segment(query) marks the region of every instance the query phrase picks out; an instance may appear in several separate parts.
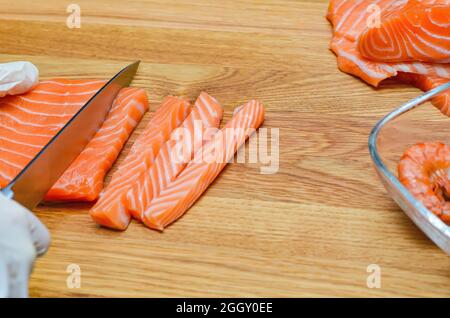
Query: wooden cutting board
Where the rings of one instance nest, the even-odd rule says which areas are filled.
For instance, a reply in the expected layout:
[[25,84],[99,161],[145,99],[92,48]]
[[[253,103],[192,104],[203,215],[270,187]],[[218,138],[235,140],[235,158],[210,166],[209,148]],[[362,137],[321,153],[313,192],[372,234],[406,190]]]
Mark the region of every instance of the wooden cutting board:
[[[265,128],[280,128],[280,170],[274,175],[260,175],[259,165],[231,164],[188,213],[162,234],[134,222],[126,232],[116,232],[95,226],[87,214],[90,204],[70,204],[38,207],[36,212],[51,231],[53,241],[49,253],[37,262],[30,285],[32,296],[361,296],[450,296],[450,259],[422,234],[386,194],[372,167],[367,148],[367,139],[371,128],[384,113],[420,93],[414,88],[395,86],[375,90],[359,80],[337,70],[335,56],[327,49],[332,30],[324,17],[327,7],[326,0],[241,1],[205,0],[142,1],[78,0],[81,10],[81,29],[69,29],[66,25],[66,1],[36,1],[16,0],[3,3],[0,15],[0,61],[30,60],[39,67],[42,77],[108,78],[129,62],[139,59],[143,61],[133,85],[147,88],[153,111],[166,94],[184,95],[193,101],[202,89],[207,91],[224,105],[228,119],[234,107],[251,98],[260,98],[267,110]],[[381,270],[381,288],[367,288],[369,264],[377,264]],[[71,263],[81,269],[81,287],[71,289],[66,285]],[[118,163],[148,120],[148,113],[128,143]]]

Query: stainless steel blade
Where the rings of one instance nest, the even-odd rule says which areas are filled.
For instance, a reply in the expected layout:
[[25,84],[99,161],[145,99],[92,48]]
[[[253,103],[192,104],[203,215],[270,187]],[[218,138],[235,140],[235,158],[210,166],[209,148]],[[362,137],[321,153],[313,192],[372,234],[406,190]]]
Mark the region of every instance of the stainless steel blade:
[[123,69],[102,87],[48,143],[11,182],[7,187],[1,190],[4,195],[15,200],[24,206],[30,209],[34,208],[43,198],[48,191],[85,147],[101,126],[112,105],[113,102],[119,91],[130,84],[136,72],[139,65],[139,60]]

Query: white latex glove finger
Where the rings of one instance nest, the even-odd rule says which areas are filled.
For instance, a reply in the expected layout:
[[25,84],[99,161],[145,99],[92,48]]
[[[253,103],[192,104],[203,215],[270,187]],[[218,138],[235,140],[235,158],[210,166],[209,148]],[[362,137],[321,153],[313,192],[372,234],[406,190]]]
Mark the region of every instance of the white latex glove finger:
[[[50,242],[50,237],[46,228],[31,212],[16,202],[0,194],[0,263],[6,264],[1,269],[0,277],[7,275],[8,286],[7,297],[28,297],[28,282],[34,262],[38,252],[43,253],[47,250]],[[0,285],[5,284],[0,281]]]
[[41,256],[46,253],[50,244],[50,234],[48,230],[36,216],[36,215],[28,211],[27,211],[26,215],[28,220],[28,223],[32,239],[38,256]]
[[6,298],[8,295],[9,291],[9,287],[8,270],[5,258],[1,256],[2,251],[0,249],[0,298]]
[[36,256],[36,252],[30,248],[30,250],[15,254],[12,258],[9,268],[9,293],[8,297],[13,298],[24,298],[28,297],[28,283],[32,270]]
[[28,91],[32,88],[38,83],[39,79],[39,72],[35,65],[29,62],[20,61],[14,62],[0,64],[0,97],[7,95],[15,95],[24,93]]

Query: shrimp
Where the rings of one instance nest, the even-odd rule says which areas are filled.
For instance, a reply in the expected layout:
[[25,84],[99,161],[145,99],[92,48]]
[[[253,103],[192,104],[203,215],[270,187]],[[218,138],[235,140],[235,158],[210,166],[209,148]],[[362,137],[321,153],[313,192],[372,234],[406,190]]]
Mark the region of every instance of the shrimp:
[[450,225],[450,146],[437,142],[431,143],[420,143],[413,146],[406,151],[402,157],[398,166],[398,172],[399,178],[403,185],[429,210],[441,218],[446,224]]

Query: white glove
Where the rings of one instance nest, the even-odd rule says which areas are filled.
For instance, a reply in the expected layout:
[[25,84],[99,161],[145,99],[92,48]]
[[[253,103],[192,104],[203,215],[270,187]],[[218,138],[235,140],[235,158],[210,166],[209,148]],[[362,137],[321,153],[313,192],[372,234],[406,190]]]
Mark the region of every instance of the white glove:
[[4,97],[6,95],[15,95],[24,93],[28,91],[32,88],[38,83],[39,79],[39,73],[37,68],[32,63],[28,62],[20,62],[13,62],[0,64],[0,97]]
[[50,242],[50,236],[47,229],[34,214],[19,204],[0,193],[0,298],[11,297],[28,297],[28,282],[36,257],[44,254],[48,249]]

